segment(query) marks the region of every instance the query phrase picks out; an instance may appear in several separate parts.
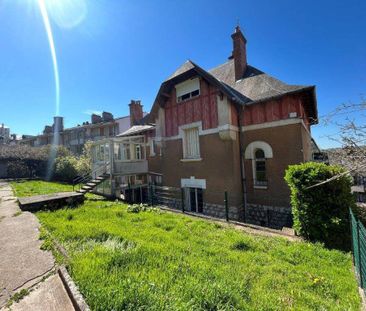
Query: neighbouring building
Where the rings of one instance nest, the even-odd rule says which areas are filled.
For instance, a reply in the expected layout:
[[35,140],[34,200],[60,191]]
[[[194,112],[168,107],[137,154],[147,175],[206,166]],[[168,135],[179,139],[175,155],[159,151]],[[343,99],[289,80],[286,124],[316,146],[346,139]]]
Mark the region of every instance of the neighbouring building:
[[141,119],[144,115],[141,104],[140,105],[141,111],[137,110],[133,111],[133,114],[124,117],[114,118],[112,114],[108,112],[103,112],[102,115],[92,114],[90,122],[86,121],[81,125],[69,128],[64,128],[62,117],[54,117],[54,121],[53,125],[46,125],[42,133],[42,134],[34,136],[27,135],[23,135],[20,144],[28,145],[33,147],[37,147],[51,144],[62,145],[66,147],[75,154],[80,154],[86,141],[94,141],[116,136],[130,128],[136,118]]
[[4,125],[4,123],[3,122],[0,126],[0,144],[7,144],[10,140],[11,139],[10,134],[10,128]]
[[[179,209],[183,203],[186,210],[218,217],[225,217],[224,192],[228,192],[229,218],[278,228],[291,225],[290,191],[284,180],[285,170],[289,165],[313,160],[313,144],[311,136],[311,126],[318,122],[315,86],[289,85],[248,64],[246,46],[247,40],[238,26],[232,35],[233,51],[227,62],[207,71],[191,61],[187,61],[162,83],[148,116],[135,120],[131,128],[114,138],[102,140],[94,144],[94,176],[104,166],[103,172],[111,175],[107,181],[111,196],[123,194],[138,201],[145,197],[150,183],[162,191],[161,197],[166,204]],[[168,196],[169,189],[176,189],[176,195]]]

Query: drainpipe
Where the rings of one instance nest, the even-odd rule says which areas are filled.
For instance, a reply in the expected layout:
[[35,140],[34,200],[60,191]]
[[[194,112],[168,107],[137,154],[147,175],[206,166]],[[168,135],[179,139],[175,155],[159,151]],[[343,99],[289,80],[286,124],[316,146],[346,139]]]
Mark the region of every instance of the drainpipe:
[[246,107],[239,104],[237,106],[238,119],[239,133],[238,137],[239,145],[240,166],[241,175],[242,191],[243,199],[244,219],[243,219],[245,223],[246,219],[246,215],[247,197],[246,178],[245,173],[245,165],[244,161],[243,144],[244,143],[243,134],[241,127],[242,122],[242,113],[244,113],[245,108]]

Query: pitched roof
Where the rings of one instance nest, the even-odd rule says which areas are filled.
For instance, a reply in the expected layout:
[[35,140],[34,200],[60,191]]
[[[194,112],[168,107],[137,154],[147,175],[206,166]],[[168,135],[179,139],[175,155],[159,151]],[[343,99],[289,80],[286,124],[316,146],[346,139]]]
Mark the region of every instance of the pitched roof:
[[228,85],[249,99],[248,103],[260,101],[290,93],[307,89],[313,86],[293,85],[287,84],[271,76],[252,66],[248,65],[245,73],[241,80],[235,81],[235,75],[234,60],[232,59],[227,62],[208,71],[211,74],[220,81]]
[[156,127],[153,125],[135,125],[133,126],[124,132],[116,136],[118,137],[134,135],[140,133],[150,130]]
[[165,81],[168,81],[190,70],[194,68],[196,66],[189,60],[188,60],[178,68],[172,75],[168,77]]
[[246,105],[252,104],[280,97],[287,94],[306,92],[307,94],[306,98],[309,104],[306,108],[309,112],[309,116],[313,118],[313,122],[317,124],[317,112],[315,90],[315,86],[291,85],[285,83],[267,74],[252,66],[247,65],[247,69],[242,79],[235,81],[235,75],[234,60],[230,59],[229,61],[210,70],[206,71],[190,60],[187,61],[182,65],[166,80],[162,84],[155,100],[150,114],[145,120],[152,123],[153,117],[156,113],[156,109],[160,102],[160,98],[165,96],[174,85],[187,79],[195,74],[201,76],[215,86],[237,104]]

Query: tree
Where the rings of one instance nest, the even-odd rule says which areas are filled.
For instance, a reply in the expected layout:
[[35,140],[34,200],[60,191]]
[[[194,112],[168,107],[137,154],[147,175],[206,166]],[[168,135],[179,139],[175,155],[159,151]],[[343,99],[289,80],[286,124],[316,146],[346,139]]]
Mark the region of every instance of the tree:
[[365,97],[362,96],[359,103],[347,103],[339,105],[335,110],[329,113],[322,118],[322,124],[325,126],[334,125],[338,132],[332,134],[328,134],[325,136],[341,145],[341,147],[328,150],[328,154],[331,162],[342,165],[352,173],[354,174],[358,173],[365,174],[366,172],[366,101]]

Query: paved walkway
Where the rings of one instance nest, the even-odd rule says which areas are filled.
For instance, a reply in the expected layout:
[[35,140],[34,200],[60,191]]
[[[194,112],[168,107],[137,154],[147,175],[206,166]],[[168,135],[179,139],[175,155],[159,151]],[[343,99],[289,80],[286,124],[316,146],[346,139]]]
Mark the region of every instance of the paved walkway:
[[40,283],[44,277],[48,276],[54,272],[55,264],[52,254],[41,250],[40,247],[42,243],[38,238],[39,234],[39,223],[36,217],[32,214],[28,212],[21,212],[12,191],[11,187],[7,184],[0,181],[0,309],[5,306],[7,302],[14,294],[22,289],[32,289],[29,295],[18,303],[13,305],[11,309],[18,310],[74,310],[65,290],[58,275],[51,276],[45,281]]

